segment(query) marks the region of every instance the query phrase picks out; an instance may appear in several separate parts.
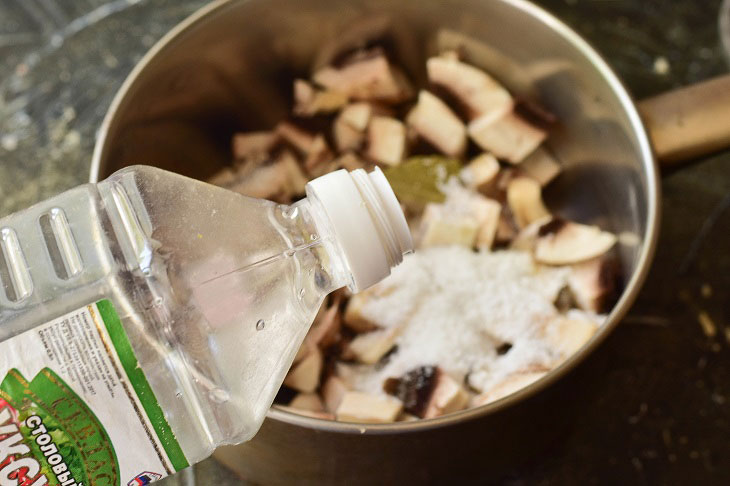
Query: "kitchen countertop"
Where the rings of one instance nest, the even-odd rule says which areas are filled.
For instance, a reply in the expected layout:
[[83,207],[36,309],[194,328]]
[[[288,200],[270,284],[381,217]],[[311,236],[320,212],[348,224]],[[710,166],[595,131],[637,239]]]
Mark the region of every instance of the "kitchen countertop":
[[[498,482],[506,484],[730,484],[730,340],[730,169],[730,150],[667,175],[663,180],[663,216],[659,249],[646,284],[628,316],[603,345],[580,368],[576,384],[584,403],[563,443],[549,457],[531,458],[521,470],[500,472]],[[74,0],[6,0],[0,4],[0,217],[87,180],[95,133],[114,93],[136,62],[161,35],[206,1],[198,0]],[[716,32],[720,0],[689,1],[663,0],[543,0],[538,2],[570,24],[602,53],[638,99],[728,71]],[[210,459],[191,471],[163,481],[166,486],[189,484],[243,484]]]

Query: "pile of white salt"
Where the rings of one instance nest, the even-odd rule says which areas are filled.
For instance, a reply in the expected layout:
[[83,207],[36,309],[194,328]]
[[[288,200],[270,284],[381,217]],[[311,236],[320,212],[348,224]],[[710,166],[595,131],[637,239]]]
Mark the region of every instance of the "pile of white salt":
[[[553,303],[560,290],[566,285],[569,269],[537,266],[527,251],[476,252],[463,247],[453,246],[423,249],[408,257],[367,299],[361,311],[363,317],[384,327],[403,326],[396,343],[397,347],[387,358],[387,362],[375,366],[355,365],[339,365],[338,372],[358,389],[372,393],[382,393],[382,382],[389,377],[398,377],[419,366],[438,366],[457,379],[466,379],[469,385],[478,391],[488,390],[510,374],[537,369],[550,369],[561,358],[547,338],[547,327],[559,314]],[[592,319],[598,323],[600,317],[592,315]]]

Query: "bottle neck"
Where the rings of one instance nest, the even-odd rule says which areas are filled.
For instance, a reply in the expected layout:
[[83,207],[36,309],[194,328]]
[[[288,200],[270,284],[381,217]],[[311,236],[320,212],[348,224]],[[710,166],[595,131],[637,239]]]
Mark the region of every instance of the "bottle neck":
[[283,226],[287,228],[287,232],[290,238],[291,251],[298,256],[298,260],[303,267],[312,270],[314,291],[325,295],[343,287],[354,288],[353,277],[332,227],[331,223],[321,203],[315,198],[308,197],[301,200],[284,209],[281,214]]
[[412,250],[412,243],[406,220],[391,187],[382,172],[377,168],[369,174],[360,168],[350,173],[343,169],[333,172],[309,182],[307,186],[307,198],[317,210],[321,209],[322,217],[317,216],[316,221],[327,220],[340,250],[339,252],[351,275],[352,282],[349,286],[353,292],[359,292],[382,280],[390,274],[391,268],[401,262],[404,254]]

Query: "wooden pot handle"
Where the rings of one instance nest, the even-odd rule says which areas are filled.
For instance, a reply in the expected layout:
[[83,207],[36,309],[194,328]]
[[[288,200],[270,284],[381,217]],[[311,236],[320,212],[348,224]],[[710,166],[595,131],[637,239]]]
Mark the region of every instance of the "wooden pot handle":
[[663,167],[671,166],[730,146],[730,74],[719,77],[643,100],[638,103],[639,111],[647,127],[657,157]]

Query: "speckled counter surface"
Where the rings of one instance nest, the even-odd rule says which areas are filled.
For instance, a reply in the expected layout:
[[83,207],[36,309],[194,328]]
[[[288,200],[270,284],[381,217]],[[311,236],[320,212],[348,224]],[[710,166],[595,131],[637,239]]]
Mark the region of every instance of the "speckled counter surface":
[[[579,368],[575,381],[576,393],[584,403],[571,429],[550,456],[533,458],[519,471],[497,471],[489,478],[507,484],[730,484],[730,209],[730,152],[724,152],[663,178],[663,218],[659,250],[646,285],[629,315],[607,342]],[[87,180],[96,131],[115,91],[139,58],[164,32],[205,2],[201,0],[74,0],[5,0],[0,3],[0,217]],[[687,1],[669,0],[543,0],[539,2],[578,30],[604,55],[638,99],[728,71],[716,32],[720,0]],[[241,483],[210,459],[186,474],[166,480],[164,484],[232,485]]]

